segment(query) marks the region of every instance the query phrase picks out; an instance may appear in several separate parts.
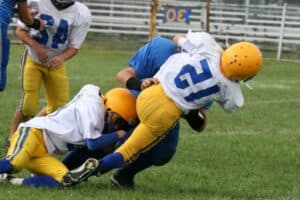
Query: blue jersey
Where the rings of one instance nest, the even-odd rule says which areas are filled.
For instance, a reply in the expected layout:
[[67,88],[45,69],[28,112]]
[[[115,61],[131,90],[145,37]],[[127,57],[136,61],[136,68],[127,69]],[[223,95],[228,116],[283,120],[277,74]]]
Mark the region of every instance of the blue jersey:
[[10,22],[13,15],[13,9],[17,2],[21,0],[0,0],[0,23],[3,24],[7,24],[7,26]]
[[154,38],[149,42],[138,50],[135,55],[133,55],[131,59],[129,61],[129,66],[135,69],[136,75],[137,78],[141,80],[142,79],[153,77],[156,72],[158,71],[161,66],[168,58],[170,56],[175,53],[176,49],[176,44],[170,40],[159,36],[158,36]]
[[[157,36],[154,38],[145,45],[138,50],[131,58],[129,61],[128,65],[134,69],[136,74],[136,77],[141,80],[146,78],[150,78],[154,76],[161,66],[168,58],[170,56],[176,52],[177,47],[175,43],[168,39],[160,37],[161,36]],[[130,91],[137,97],[140,92],[141,91],[132,90]]]

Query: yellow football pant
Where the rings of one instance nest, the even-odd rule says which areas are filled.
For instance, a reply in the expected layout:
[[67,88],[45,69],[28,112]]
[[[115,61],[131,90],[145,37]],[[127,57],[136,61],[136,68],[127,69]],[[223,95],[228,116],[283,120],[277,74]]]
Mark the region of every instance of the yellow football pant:
[[131,135],[116,151],[117,152],[121,153],[124,159],[127,163],[135,159],[141,153],[147,151],[161,140],[163,139],[168,130],[172,128],[177,122],[181,116],[182,112],[175,104],[172,100],[167,97],[162,88],[160,84],[149,87],[141,92],[137,99],[137,111],[140,121],[139,125],[135,129]]
[[47,175],[52,177],[58,181],[61,181],[63,177],[68,171],[67,167],[60,161],[54,157],[48,154],[44,141],[43,136],[42,130],[33,128],[25,127],[21,127],[12,135],[11,144],[8,150],[6,159],[9,160],[12,165],[15,172],[17,172],[23,169],[26,169],[33,173],[37,175]]
[[25,116],[33,116],[37,113],[38,107],[40,89],[42,84],[44,84],[46,97],[47,101],[47,113],[50,113],[54,111],[59,107],[65,104],[69,99],[69,82],[68,78],[65,64],[56,70],[50,70],[45,66],[35,63],[29,55],[25,52],[22,63],[22,97],[19,108]]

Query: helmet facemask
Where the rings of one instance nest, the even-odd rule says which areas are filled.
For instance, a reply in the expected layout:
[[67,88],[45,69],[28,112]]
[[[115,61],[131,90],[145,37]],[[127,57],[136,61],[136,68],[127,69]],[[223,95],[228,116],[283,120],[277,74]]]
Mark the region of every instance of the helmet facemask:
[[106,108],[106,115],[105,119],[106,123],[106,130],[112,131],[119,130],[121,129],[126,130],[136,125],[137,119],[138,119],[136,111],[136,99],[133,95],[128,89],[122,88],[115,88],[110,90],[103,96],[103,98],[104,104]]
[[105,117],[105,126],[103,132],[104,133],[108,133],[113,132],[119,130],[123,130],[127,131],[134,127],[136,124],[136,122],[128,122],[124,119],[117,113],[112,111],[109,108],[106,112]]

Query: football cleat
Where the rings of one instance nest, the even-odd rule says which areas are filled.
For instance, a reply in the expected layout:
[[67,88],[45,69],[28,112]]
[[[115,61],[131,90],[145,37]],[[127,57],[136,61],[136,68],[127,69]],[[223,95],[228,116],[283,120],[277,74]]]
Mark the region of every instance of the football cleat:
[[122,169],[119,169],[117,172],[112,175],[110,179],[111,183],[115,185],[116,186],[123,188],[134,189],[134,176],[131,176],[123,172],[122,173]]
[[9,174],[5,173],[1,174],[0,175],[0,182],[8,182],[9,176]]
[[99,164],[98,160],[93,158],[88,158],[83,164],[77,168],[68,172],[63,178],[62,181],[62,185],[65,186],[70,186],[75,185],[81,182],[88,180],[89,177],[93,175],[95,175],[95,171],[97,171]]
[[5,140],[4,146],[7,150],[10,146],[10,140],[8,136]]
[[22,178],[18,178],[12,175],[12,174],[2,173],[4,174],[0,174],[0,182],[4,182],[9,183],[13,185],[20,186],[18,185],[22,185],[24,179]]

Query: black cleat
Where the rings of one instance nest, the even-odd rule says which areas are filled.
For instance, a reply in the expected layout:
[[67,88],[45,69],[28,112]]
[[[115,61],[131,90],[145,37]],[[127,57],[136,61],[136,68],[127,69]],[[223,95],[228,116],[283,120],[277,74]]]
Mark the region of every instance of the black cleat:
[[83,164],[77,168],[68,172],[63,178],[62,183],[63,186],[70,186],[75,185],[81,182],[86,181],[89,177],[93,175],[98,168],[99,164],[98,160],[93,158],[88,158]]
[[2,174],[0,174],[0,182],[8,182],[12,179],[15,178],[12,174],[4,173]]
[[20,186],[18,185],[22,185],[24,179],[22,178],[18,178],[11,174],[3,173],[4,174],[0,174],[0,182],[4,182],[9,183],[13,185]]
[[111,183],[112,183],[116,186],[124,188],[133,189],[134,187],[134,176],[126,174],[127,173],[122,172],[122,169],[120,169],[114,173],[111,177],[110,179]]

